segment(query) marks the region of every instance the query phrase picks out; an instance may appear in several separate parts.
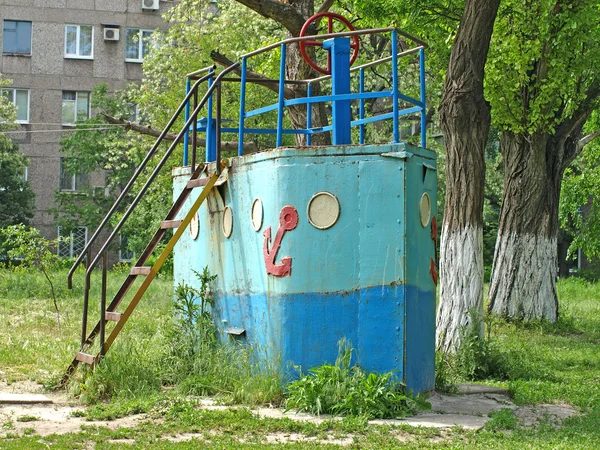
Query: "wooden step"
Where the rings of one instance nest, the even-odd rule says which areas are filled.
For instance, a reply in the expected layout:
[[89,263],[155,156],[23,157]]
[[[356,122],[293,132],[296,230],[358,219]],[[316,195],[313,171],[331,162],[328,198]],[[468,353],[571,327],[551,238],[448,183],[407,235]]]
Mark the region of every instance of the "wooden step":
[[147,266],[133,266],[131,270],[131,275],[149,275],[150,273],[151,267]]
[[208,182],[209,178],[197,178],[195,179],[189,180],[186,185],[187,190],[188,189],[193,189],[191,188],[206,186],[207,182]]
[[87,364],[92,365],[96,362],[96,357],[92,355],[81,352],[78,352],[76,356],[76,360]]
[[122,315],[122,314],[116,312],[112,312],[106,311],[105,314],[105,320],[110,321],[118,322],[121,319]]
[[182,220],[165,220],[161,222],[161,224],[160,228],[163,229],[169,229],[178,228],[181,224]]

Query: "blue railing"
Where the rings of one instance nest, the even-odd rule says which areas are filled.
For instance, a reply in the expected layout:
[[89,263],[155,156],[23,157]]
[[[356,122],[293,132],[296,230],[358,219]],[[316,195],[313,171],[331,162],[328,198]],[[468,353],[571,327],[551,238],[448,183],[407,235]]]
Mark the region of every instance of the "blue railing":
[[[332,131],[337,124],[321,127],[313,127],[312,105],[319,103],[358,102],[358,118],[350,121],[350,127],[358,127],[360,144],[365,144],[365,125],[376,122],[393,119],[393,142],[400,142],[400,117],[419,113],[420,119],[421,147],[426,147],[426,97],[425,74],[425,52],[426,44],[418,39],[394,28],[374,29],[288,39],[242,56],[240,62],[240,79],[230,80],[240,84],[238,125],[234,127],[221,127],[217,131],[213,125],[213,99],[211,94],[208,102],[206,118],[198,121],[195,129],[191,126],[184,140],[184,166],[188,166],[189,152],[189,134],[199,132],[206,135],[206,161],[211,162],[216,159],[216,150],[209,144],[215,141],[215,134],[228,133],[236,133],[238,138],[238,156],[244,156],[244,140],[246,134],[276,134],[276,147],[282,146],[284,135],[306,135],[306,145],[311,145],[314,134]],[[293,82],[306,84],[306,96],[301,98],[285,99],[284,95],[286,84],[290,82],[285,77],[287,46],[298,43],[302,40],[320,40],[378,33],[389,33],[391,44],[390,56],[350,69],[350,75],[358,73],[358,92],[313,96],[313,85],[332,79],[332,89],[335,82],[335,73],[307,80],[297,80]],[[248,61],[251,57],[280,47],[279,70],[279,80],[268,80],[278,83],[278,99],[275,103],[246,112],[246,91],[247,83],[257,81],[248,79],[247,72]],[[399,58],[418,53],[419,72],[419,98],[414,98],[399,92]],[[379,91],[365,91],[366,69],[385,63],[391,61],[391,90]],[[306,127],[298,129],[284,128],[284,117],[286,108],[298,105],[307,105]],[[392,111],[374,116],[366,117],[365,100],[391,98]],[[245,120],[277,110],[277,119],[275,128],[260,127],[262,128],[246,127]],[[398,34],[415,42],[415,47],[399,52],[398,50]],[[194,74],[188,74],[186,90],[189,91]],[[190,103],[186,109],[186,122],[189,116]],[[401,102],[408,106],[401,109]],[[210,88],[214,78],[209,79]]]

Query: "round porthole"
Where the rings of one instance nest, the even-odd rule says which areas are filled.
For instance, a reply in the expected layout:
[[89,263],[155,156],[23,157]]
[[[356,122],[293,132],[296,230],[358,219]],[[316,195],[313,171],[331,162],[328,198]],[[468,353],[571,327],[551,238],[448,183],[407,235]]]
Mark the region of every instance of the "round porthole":
[[429,196],[427,193],[423,193],[419,205],[420,217],[421,225],[426,228],[429,224],[431,216],[431,201]]
[[260,198],[256,198],[253,202],[251,210],[251,221],[253,229],[258,232],[261,228],[263,223],[263,207],[262,202]]
[[340,214],[340,205],[336,196],[328,192],[323,191],[315,194],[308,203],[307,212],[309,221],[315,228],[323,230],[331,227],[338,221]]
[[233,219],[232,210],[228,205],[224,210],[223,212],[222,229],[224,236],[228,238],[231,236],[233,228]]
[[196,240],[199,234],[199,217],[197,211],[196,213],[193,217],[190,223],[189,228],[190,235],[193,240]]

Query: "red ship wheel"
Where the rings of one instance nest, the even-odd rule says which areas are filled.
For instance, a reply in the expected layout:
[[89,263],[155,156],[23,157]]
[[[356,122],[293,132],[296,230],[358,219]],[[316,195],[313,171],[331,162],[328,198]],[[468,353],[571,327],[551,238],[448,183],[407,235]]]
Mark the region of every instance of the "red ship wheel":
[[[351,31],[354,31],[355,29],[348,19],[338,14],[329,12],[323,12],[314,15],[305,22],[300,33],[300,37],[303,37],[307,35],[308,28],[313,24],[318,24],[322,18],[326,17],[328,21],[327,35],[328,34],[334,33],[333,28],[334,21],[340,22]],[[308,46],[323,47],[323,41],[313,40],[302,40],[299,45],[302,56],[307,63],[314,69],[324,74],[331,75],[331,59],[328,55],[327,69],[323,68],[310,58],[306,50]],[[358,56],[359,48],[359,40],[357,35],[351,37],[351,44],[350,46],[353,50],[350,61],[350,66],[354,63]]]

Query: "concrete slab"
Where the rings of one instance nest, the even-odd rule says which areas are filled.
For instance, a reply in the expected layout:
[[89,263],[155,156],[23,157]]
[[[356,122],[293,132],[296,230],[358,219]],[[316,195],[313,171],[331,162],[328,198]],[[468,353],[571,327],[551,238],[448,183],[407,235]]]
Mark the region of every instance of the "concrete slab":
[[54,403],[51,399],[44,395],[40,394],[29,394],[7,393],[0,393],[0,404],[45,404]]
[[508,389],[491,386],[469,383],[463,383],[458,385],[458,394],[498,394],[509,395]]
[[395,425],[404,424],[417,427],[428,427],[444,429],[445,428],[450,428],[454,426],[459,426],[466,429],[477,430],[482,428],[489,419],[488,417],[484,417],[459,414],[444,414],[428,413],[426,414],[420,414],[409,418],[398,420],[373,420],[368,422],[374,424],[380,424]]
[[513,404],[508,396],[499,394],[475,394],[447,395],[435,393],[428,398],[428,400],[432,406],[432,411],[447,414],[465,414],[475,416],[486,416],[491,413],[507,408],[516,409],[516,405]]

